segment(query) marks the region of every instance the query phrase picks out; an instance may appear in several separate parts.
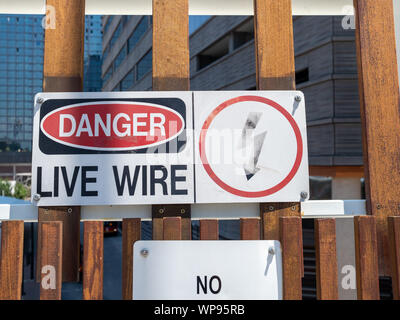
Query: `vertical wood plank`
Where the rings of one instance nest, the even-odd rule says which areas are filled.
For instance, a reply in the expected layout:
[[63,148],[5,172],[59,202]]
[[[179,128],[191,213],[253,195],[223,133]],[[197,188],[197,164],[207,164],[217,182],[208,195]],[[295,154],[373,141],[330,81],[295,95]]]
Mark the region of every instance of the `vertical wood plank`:
[[21,293],[23,274],[23,251],[24,229],[24,221],[3,221],[1,224],[1,250],[0,273],[0,300],[21,300]]
[[[85,0],[46,0],[46,5],[53,7],[55,15],[55,29],[49,28],[45,30],[44,44],[43,89],[44,92],[59,92],[82,91],[83,85],[84,43],[85,15]],[[80,227],[79,223],[80,219],[80,208],[74,208],[72,216],[63,210],[53,211],[51,216],[45,213],[46,208],[39,208],[38,217],[39,221],[62,221],[63,225],[64,237],[63,242],[64,246],[63,255],[63,281],[70,282],[74,282],[79,280],[80,237]],[[49,10],[49,15],[45,19],[53,19]],[[41,277],[37,273],[37,279]],[[37,238],[40,240],[40,233]],[[37,269],[40,270],[40,264]]]
[[377,217],[376,224],[377,228],[379,261],[379,271],[381,275],[390,275],[390,266],[389,247],[387,229],[387,216],[400,214],[400,194],[397,189],[400,184],[400,125],[400,105],[399,82],[397,72],[397,59],[396,55],[393,4],[393,0],[354,0],[356,19],[356,45],[357,49],[361,119],[363,135],[363,148],[367,209],[369,213]]
[[255,38],[256,72],[257,90],[295,90],[295,69],[292,15],[291,0],[254,0],[254,22]]
[[359,300],[380,300],[378,267],[377,238],[375,217],[371,216],[357,216],[354,218],[355,238],[356,262],[357,290],[357,295]]
[[[153,25],[152,76],[153,90],[164,91],[180,91],[189,90],[190,83],[189,40],[189,23],[188,0],[177,0],[173,1],[165,0],[153,0]],[[180,237],[185,240],[191,240],[191,218],[182,218],[181,223],[181,233]],[[164,232],[162,218],[153,218],[153,239],[158,240],[162,239]],[[178,217],[181,215],[181,209],[188,210],[190,215],[190,206],[166,205],[166,209],[171,212],[175,210],[174,215]]]
[[141,239],[141,220],[138,218],[131,218],[127,219],[123,219],[122,224],[122,298],[125,300],[133,300],[133,287],[132,289],[133,281],[133,247],[135,242]]
[[[38,222],[42,222],[61,221],[63,228],[63,257],[62,255],[63,263],[63,271],[62,278],[63,282],[74,282],[79,280],[80,250],[80,207],[73,206],[75,207],[39,207],[38,212]],[[41,248],[39,247],[37,251],[37,271],[36,278],[38,282],[41,278],[40,273],[41,268],[40,265],[40,253]],[[38,228],[38,244],[41,240],[41,232]]]
[[85,221],[84,226],[83,270],[83,300],[103,300],[103,244],[104,224],[104,221]]
[[314,223],[315,225],[315,237],[316,259],[317,300],[338,300],[338,271],[336,249],[336,230],[335,219],[315,219]]
[[302,260],[301,256],[302,250],[302,246],[299,240],[302,236],[302,231],[301,218],[297,217],[282,217],[279,219],[280,231],[280,240],[282,248],[282,262],[283,284],[283,300],[302,300]]
[[261,236],[260,225],[260,219],[256,218],[241,218],[240,221],[240,236],[241,240],[260,240]]
[[163,218],[163,239],[166,240],[180,240],[182,239],[181,228],[181,218],[179,217],[166,217],[168,218]]
[[39,244],[41,253],[40,257],[41,267],[40,273],[41,277],[40,290],[40,300],[61,300],[62,276],[62,245],[63,233],[62,222],[58,221],[54,221],[52,222],[39,222],[38,228],[41,233],[41,239]]
[[210,219],[206,219],[204,220],[200,220],[200,240],[219,240],[219,225],[218,220]]
[[389,217],[388,220],[389,233],[390,253],[392,265],[392,280],[393,296],[394,300],[400,300],[400,217]]
[[[271,0],[254,0],[254,19],[255,41],[256,76],[257,90],[295,90],[295,67],[291,0],[283,0],[279,1]],[[283,216],[296,216],[301,217],[299,203],[282,204],[278,203],[265,203],[260,205],[260,216],[262,220],[262,235],[263,239],[274,240],[279,240],[279,218]],[[301,252],[302,266],[303,264],[303,253]],[[302,238],[298,240],[302,242]]]

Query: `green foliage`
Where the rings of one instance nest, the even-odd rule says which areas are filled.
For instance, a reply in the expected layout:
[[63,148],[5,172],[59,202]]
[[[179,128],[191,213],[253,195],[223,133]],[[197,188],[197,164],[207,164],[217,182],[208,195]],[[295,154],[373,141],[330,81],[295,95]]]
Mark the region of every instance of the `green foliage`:
[[20,183],[16,183],[14,191],[14,197],[18,199],[25,199],[28,195],[29,194],[28,190],[24,185]]
[[11,189],[11,184],[7,180],[1,179],[0,180],[0,196],[6,196],[10,197],[12,196]]

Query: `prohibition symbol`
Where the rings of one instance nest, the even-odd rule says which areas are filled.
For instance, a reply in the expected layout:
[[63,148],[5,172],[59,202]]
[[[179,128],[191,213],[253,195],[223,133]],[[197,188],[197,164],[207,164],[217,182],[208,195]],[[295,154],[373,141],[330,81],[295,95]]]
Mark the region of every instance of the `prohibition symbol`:
[[[200,135],[199,144],[200,159],[205,170],[211,179],[220,187],[224,190],[234,195],[247,198],[255,198],[269,196],[283,189],[295,176],[301,164],[303,155],[303,143],[300,130],[296,122],[290,113],[284,108],[276,102],[264,97],[246,95],[227,100],[214,109],[206,119],[203,124]],[[248,119],[242,119],[245,124],[243,129],[256,129],[257,126],[261,127],[266,123],[266,119],[261,117],[263,111],[279,120],[288,129],[282,133],[294,138],[294,142],[287,146],[288,150],[288,154],[292,153],[293,157],[280,157],[287,162],[291,161],[287,171],[283,173],[282,177],[272,185],[268,185],[270,181],[264,181],[267,188],[259,190],[246,190],[235,185],[229,181],[229,173],[222,177],[216,168],[209,160],[209,155],[206,147],[209,130],[218,120],[220,124],[225,118],[225,127],[229,128],[229,110],[239,110],[239,103],[250,103],[257,106],[257,110],[248,109]],[[243,167],[243,172],[249,184],[260,170],[259,176],[262,177],[264,168],[258,164],[260,153],[265,139],[268,139],[267,129],[252,137],[256,146],[252,155],[252,161]],[[271,144],[276,148],[280,148],[280,152],[284,151],[285,143],[277,142]],[[269,148],[268,151],[272,156],[275,151]],[[236,117],[233,111],[230,117],[234,119]],[[241,107],[247,107],[240,105],[241,110],[247,110]],[[275,132],[275,138],[280,133]],[[219,116],[224,112],[224,116]],[[277,131],[275,124],[274,130]]]

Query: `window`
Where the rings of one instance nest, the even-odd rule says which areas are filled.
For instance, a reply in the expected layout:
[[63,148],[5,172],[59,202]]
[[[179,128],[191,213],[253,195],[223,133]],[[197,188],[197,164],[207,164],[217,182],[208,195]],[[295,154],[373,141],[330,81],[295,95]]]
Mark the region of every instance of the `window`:
[[139,80],[147,73],[152,69],[152,50],[151,50],[146,54],[145,54],[137,64],[137,71],[136,80]]
[[110,67],[106,72],[104,75],[103,80],[103,84],[104,84],[108,81],[112,74],[112,67]]
[[201,53],[197,56],[198,62],[197,70],[200,70],[211,64],[215,61],[219,59],[229,53],[229,36],[225,36],[225,37],[219,40],[206,49]]
[[295,79],[296,85],[299,84],[309,81],[309,69],[307,68],[305,69],[301,69],[303,70],[296,71],[295,75]]
[[147,17],[142,17],[142,18],[136,27],[131,35],[128,40],[128,52],[131,52],[136,45],[142,37],[148,28],[148,19],[145,18]]
[[116,42],[120,35],[122,31],[122,25],[120,22],[119,24],[112,36],[110,42],[109,46],[110,46],[111,49]]
[[125,77],[121,82],[121,90],[124,91],[129,90],[132,86],[134,82],[134,67]]
[[114,62],[114,70],[116,70],[122,62],[126,56],[126,48],[125,45],[117,56]]

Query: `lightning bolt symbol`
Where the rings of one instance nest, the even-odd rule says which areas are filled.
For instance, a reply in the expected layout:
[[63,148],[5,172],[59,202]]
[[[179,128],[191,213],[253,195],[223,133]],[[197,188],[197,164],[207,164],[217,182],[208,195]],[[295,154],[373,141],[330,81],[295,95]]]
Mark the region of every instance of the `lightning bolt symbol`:
[[260,169],[257,165],[258,161],[265,138],[267,131],[265,131],[255,136],[254,135],[254,131],[263,113],[257,112],[250,112],[247,119],[242,132],[242,142],[241,147],[246,149],[250,147],[252,154],[249,154],[249,158],[247,162],[243,167],[248,182]]

